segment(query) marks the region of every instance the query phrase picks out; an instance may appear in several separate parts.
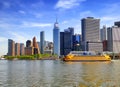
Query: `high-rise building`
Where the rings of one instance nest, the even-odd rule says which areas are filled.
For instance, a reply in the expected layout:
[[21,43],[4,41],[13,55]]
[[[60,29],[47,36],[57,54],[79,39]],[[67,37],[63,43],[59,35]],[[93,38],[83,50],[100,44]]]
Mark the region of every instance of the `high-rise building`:
[[20,43],[16,43],[15,46],[15,54],[16,56],[20,56]]
[[54,24],[53,35],[53,45],[54,43],[53,53],[58,55],[59,57],[60,55],[60,35],[59,28],[57,20],[56,21]]
[[8,39],[8,54],[7,55],[11,56],[15,56],[15,43],[12,39]]
[[96,19],[92,17],[86,17],[88,18],[84,18],[81,20],[82,24],[81,22],[82,32],[82,41],[96,41],[100,40],[100,31],[99,33],[100,25],[100,19]]
[[107,51],[107,29],[105,25],[104,25],[102,29],[100,29],[100,33],[102,44],[103,42],[103,51]]
[[40,34],[40,48],[42,55],[44,52],[45,45],[44,47],[45,44],[45,41],[44,36],[45,38],[44,33],[44,31],[41,31]]
[[36,39],[36,37],[33,37],[33,44],[34,50],[34,54],[39,54],[40,53],[38,45]]
[[64,32],[64,55],[66,55],[70,53],[71,50],[72,52],[72,33],[70,32]]
[[64,32],[60,32],[60,55],[64,55]]
[[112,26],[114,27],[111,27],[107,29],[108,33],[108,51],[110,51],[116,53],[120,53],[120,27],[116,26]]
[[73,35],[73,51],[78,51],[82,50],[81,47],[81,35],[77,34]]
[[33,48],[31,40],[27,40],[26,43],[25,51],[25,55],[33,55],[34,53],[34,46]]
[[68,55],[66,54],[70,53],[71,50],[72,52],[73,43],[73,39],[72,38],[74,37],[72,37],[74,33],[74,28],[70,28],[69,26],[69,28],[64,30],[64,32],[60,32],[60,55]]
[[100,31],[101,41],[107,40],[107,29],[105,25],[104,25],[102,29],[100,29]]
[[81,22],[82,32],[82,40],[83,50],[86,51],[95,51],[93,50],[87,50],[88,48],[86,47],[90,47],[86,45],[89,45],[86,43],[90,42],[94,43],[93,42],[97,43],[95,42],[100,42],[100,19],[96,19],[92,17],[86,17],[88,18],[84,18],[81,20],[82,24]]
[[24,55],[25,53],[24,48],[24,44],[22,43],[20,43],[20,55]]
[[120,27],[120,21],[118,21],[114,23],[114,25]]
[[26,47],[32,47],[32,43],[31,40],[27,40],[26,43]]

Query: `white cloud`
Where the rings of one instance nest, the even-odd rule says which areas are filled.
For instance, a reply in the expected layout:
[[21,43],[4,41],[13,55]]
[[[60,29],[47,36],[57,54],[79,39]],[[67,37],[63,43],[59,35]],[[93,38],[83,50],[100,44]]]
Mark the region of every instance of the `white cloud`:
[[17,11],[22,14],[26,14],[26,12],[22,10]]
[[62,24],[67,24],[69,22],[67,21],[63,21]]
[[80,13],[80,17],[82,18],[90,16],[91,16],[95,15],[90,11],[89,10],[81,12]]
[[50,23],[43,23],[31,22],[23,22],[22,26],[25,27],[43,27],[41,28],[46,27],[51,27],[53,25]]
[[79,6],[81,2],[87,1],[85,0],[59,0],[55,6],[55,8],[59,8],[68,9],[72,8],[76,6]]
[[17,32],[9,31],[8,32],[10,35],[9,39],[10,38],[12,39],[16,42],[20,43],[24,43],[31,37],[29,35],[22,32]]
[[40,13],[34,13],[33,16],[34,14],[36,18],[41,18],[43,15]]
[[4,37],[0,37],[0,42],[8,41],[6,40],[8,39]]

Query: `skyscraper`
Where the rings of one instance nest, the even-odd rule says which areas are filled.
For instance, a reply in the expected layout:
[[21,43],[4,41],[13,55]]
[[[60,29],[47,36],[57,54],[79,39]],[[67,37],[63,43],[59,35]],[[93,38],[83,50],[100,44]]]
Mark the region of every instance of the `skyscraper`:
[[112,26],[114,27],[111,27],[107,29],[108,33],[108,51],[110,51],[116,53],[120,53],[120,27],[116,26]]
[[[89,50],[86,49],[89,49],[89,46],[93,46],[88,44],[91,42],[93,44],[93,43],[97,45],[97,44],[103,44],[101,43],[97,43],[95,42],[100,42],[100,28],[99,30],[100,26],[100,19],[96,19],[92,17],[86,17],[88,18],[84,18],[81,20],[82,24],[81,22],[82,32],[82,41],[83,49],[85,52],[87,50],[87,51],[96,51],[94,50]],[[101,46],[103,45],[99,45]]]
[[107,38],[108,40],[107,35],[107,29],[105,25],[104,25],[102,29],[100,29],[100,32],[101,40],[103,44],[103,51],[107,51]]
[[41,31],[40,34],[40,48],[42,55],[44,52],[44,47],[45,43],[44,36],[44,31]]
[[100,27],[100,19],[95,19],[92,17],[86,17],[88,18],[84,18],[81,20],[82,24],[81,22],[82,32],[82,41],[96,41],[100,40],[100,35],[99,31]]
[[7,55],[11,56],[15,56],[15,43],[12,39],[8,39],[8,54]]
[[101,39],[101,41],[107,40],[107,29],[105,25],[104,25],[102,29],[100,31],[101,35],[100,33]]
[[77,34],[73,35],[73,50],[76,51],[80,51],[81,49],[81,35]]
[[59,28],[57,20],[56,21],[54,24],[53,35],[53,42],[54,46],[53,50],[54,54],[58,54],[56,55],[60,56],[60,35]]
[[20,43],[20,55],[24,55],[25,54],[24,49],[24,44],[22,43]]
[[25,51],[25,55],[33,55],[34,53],[34,46],[33,48],[31,40],[27,40],[26,43]]
[[15,46],[15,54],[16,56],[20,56],[20,43],[16,43]]
[[40,53],[38,45],[36,39],[36,37],[33,37],[33,44],[34,50],[34,54],[39,54]]

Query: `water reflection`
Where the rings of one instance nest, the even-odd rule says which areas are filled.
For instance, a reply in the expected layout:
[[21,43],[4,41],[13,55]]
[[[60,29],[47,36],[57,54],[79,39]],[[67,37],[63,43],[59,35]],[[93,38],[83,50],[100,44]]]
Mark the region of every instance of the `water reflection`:
[[120,87],[120,70],[119,65],[120,67],[120,61],[106,62],[68,62],[49,60],[45,60],[39,61],[41,60],[29,61],[19,61],[21,60],[14,61],[10,61],[4,60],[6,61],[0,61],[0,87]]

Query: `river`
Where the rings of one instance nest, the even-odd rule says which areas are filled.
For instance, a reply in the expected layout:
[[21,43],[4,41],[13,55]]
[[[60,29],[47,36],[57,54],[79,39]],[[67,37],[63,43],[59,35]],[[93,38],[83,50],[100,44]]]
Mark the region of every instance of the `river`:
[[0,87],[120,87],[120,60],[115,60],[111,62],[65,62],[57,60],[15,60],[11,61],[7,60],[0,60]]

